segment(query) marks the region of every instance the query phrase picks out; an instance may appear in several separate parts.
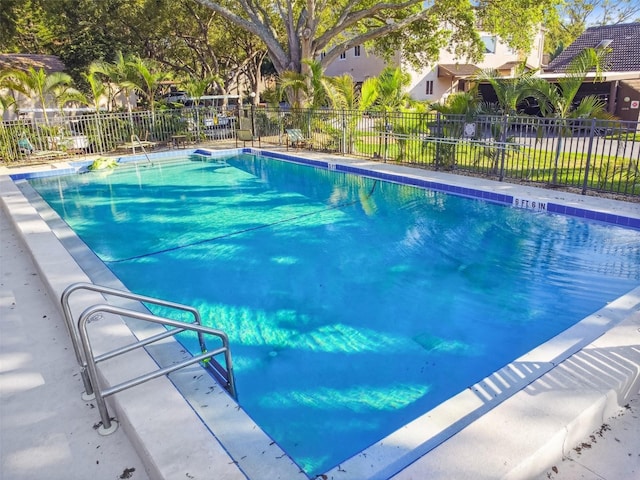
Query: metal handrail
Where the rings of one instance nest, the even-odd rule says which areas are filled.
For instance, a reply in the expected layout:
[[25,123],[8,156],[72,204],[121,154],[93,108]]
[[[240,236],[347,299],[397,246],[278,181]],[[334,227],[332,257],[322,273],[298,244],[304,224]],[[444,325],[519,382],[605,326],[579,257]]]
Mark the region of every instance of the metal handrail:
[[[117,430],[117,423],[110,418],[105,397],[115,394],[148,381],[168,374],[195,363],[204,362],[213,368],[213,372],[216,377],[226,383],[225,387],[235,399],[236,393],[228,337],[223,331],[193,323],[192,324],[160,317],[149,313],[139,312],[107,304],[98,304],[87,308],[80,316],[78,323],[78,332],[87,366],[87,372],[91,383],[94,387],[95,399],[101,418],[101,424],[97,431],[102,435],[107,435]],[[201,354],[176,364],[147,373],[105,389],[100,388],[97,366],[99,362],[144,346],[151,342],[147,339],[136,342],[96,357],[94,356],[88,332],[88,323],[100,319],[102,313],[109,313],[173,327],[168,333],[174,335],[186,330],[198,332],[199,337],[204,334],[219,337],[222,341],[222,347],[211,351],[204,349]],[[226,372],[222,370],[213,357],[220,354],[225,354]],[[164,338],[169,335],[165,334],[156,335],[154,341]]]
[[[92,400],[94,396],[94,389],[87,371],[87,363],[83,348],[81,348],[77,326],[74,321],[69,302],[70,297],[75,291],[85,290],[116,297],[164,307],[185,312],[193,316],[193,324],[201,325],[201,318],[198,310],[190,306],[146,296],[95,284],[84,282],[78,282],[68,286],[61,295],[61,304],[67,329],[69,333],[85,390],[82,397],[85,400]],[[146,345],[179,333],[178,331],[171,330],[148,338],[141,341]],[[101,356],[101,361],[131,350],[125,347],[122,352],[117,350]],[[198,331],[198,338],[201,350],[207,350],[202,334]],[[228,370],[231,364],[230,354],[225,360]],[[180,329],[189,324],[181,321]],[[233,395],[235,396],[235,386]]]
[[152,166],[153,164],[142,143],[138,135],[134,134],[131,135],[132,153],[135,154],[135,149],[134,140],[136,140],[147,160]]

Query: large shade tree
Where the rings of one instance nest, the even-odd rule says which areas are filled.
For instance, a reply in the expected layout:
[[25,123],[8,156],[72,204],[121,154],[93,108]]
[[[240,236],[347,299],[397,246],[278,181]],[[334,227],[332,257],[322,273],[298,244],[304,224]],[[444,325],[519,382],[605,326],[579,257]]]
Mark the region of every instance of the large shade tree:
[[234,93],[249,93],[237,90],[239,84],[244,83],[243,79],[247,80],[251,91],[256,91],[261,82],[259,67],[266,54],[266,48],[259,39],[247,31],[233,24],[217,13],[191,0],[155,0],[149,14],[154,16],[152,30],[145,26],[146,42],[145,57],[157,61],[180,78],[214,79],[213,83],[207,87],[207,93],[229,94]]
[[216,82],[209,87],[209,93],[245,93],[235,90],[245,77],[254,92],[261,83],[259,67],[266,55],[266,48],[259,39],[239,26],[233,24],[214,11],[191,0],[0,0],[0,52],[25,52],[57,55],[63,62],[68,72],[83,91],[90,94],[90,87],[82,75],[94,61],[115,62],[118,51],[127,56],[134,55],[157,62],[177,78],[217,78]]
[[27,52],[37,54],[43,54],[50,53],[51,46],[56,42],[48,17],[45,0],[0,0],[0,52],[18,53]]
[[303,60],[319,58],[323,69],[341,54],[352,47],[363,45],[373,49],[382,56],[390,58],[400,51],[406,61],[415,66],[425,65],[436,58],[441,48],[446,47],[462,58],[477,60],[484,51],[477,30],[479,24],[502,37],[514,49],[525,51],[529,49],[532,34],[542,20],[544,10],[557,4],[558,0],[523,1],[519,0],[430,0],[409,0],[389,2],[380,2],[372,0],[251,0],[225,1],[193,0],[209,8],[236,25],[260,38],[265,44],[271,61],[279,74],[289,71],[308,74],[308,64]]

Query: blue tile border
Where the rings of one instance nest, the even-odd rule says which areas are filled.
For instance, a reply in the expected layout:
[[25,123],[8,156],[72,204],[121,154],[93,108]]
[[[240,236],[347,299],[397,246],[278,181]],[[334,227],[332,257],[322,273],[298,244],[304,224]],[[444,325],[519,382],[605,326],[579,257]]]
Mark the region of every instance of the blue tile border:
[[241,148],[222,150],[213,150],[198,148],[198,149],[187,151],[189,154],[200,155],[214,158],[226,156],[236,153],[257,153],[248,148]]
[[[517,203],[521,200],[532,210],[541,211],[586,219],[633,229],[640,229],[640,218],[631,217],[569,206],[560,204],[530,199],[519,199],[511,195],[459,186],[393,173],[377,171],[355,166],[334,163],[329,161],[309,159],[285,153],[261,150],[247,147],[222,150],[211,150],[202,148],[192,149],[173,150],[148,154],[149,159],[158,160],[197,155],[215,158],[236,154],[247,153],[324,169],[407,185],[445,193],[519,208],[524,208]],[[9,175],[12,180],[25,180],[77,173],[86,170],[91,161],[72,162],[70,168]],[[147,154],[118,157],[116,161],[124,163],[147,160]]]
[[[516,196],[458,186],[390,173],[373,171],[359,167],[339,164],[335,165],[329,162],[312,160],[294,156],[272,152],[257,151],[247,148],[247,153],[253,153],[268,157],[330,169],[340,172],[347,173],[403,184],[469,198],[515,207],[514,203]],[[544,203],[544,211],[596,221],[603,223],[611,224],[627,228],[640,229],[640,218],[631,217],[567,206],[560,204],[545,202],[539,202],[539,204]]]
[[305,158],[277,152],[255,150],[248,148],[243,150],[243,153],[250,153],[269,158],[274,158],[279,160],[283,160],[295,163],[322,168],[329,169],[330,162],[310,159]]
[[42,178],[72,174],[78,173],[78,168],[65,168],[63,169],[55,169],[43,171],[23,173],[13,174],[8,175],[13,181],[34,179],[38,178]]
[[118,157],[116,162],[125,164],[127,163],[141,161],[146,161],[147,157],[151,160],[162,160],[179,158],[196,154],[213,156],[209,151],[201,149],[182,149],[178,150],[172,150],[161,152],[153,152],[145,154],[129,155]]
[[547,210],[548,212],[592,220],[604,223],[612,224],[628,228],[640,229],[640,218],[631,217],[604,212],[599,212],[591,210],[574,207],[553,203],[547,203]]

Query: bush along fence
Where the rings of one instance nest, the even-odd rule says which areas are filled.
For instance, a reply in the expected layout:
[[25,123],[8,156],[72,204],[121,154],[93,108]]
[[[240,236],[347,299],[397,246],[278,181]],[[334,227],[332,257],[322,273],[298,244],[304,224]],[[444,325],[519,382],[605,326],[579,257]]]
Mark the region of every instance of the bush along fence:
[[[473,117],[453,114],[364,111],[253,108],[246,107],[235,111],[209,108],[187,108],[147,112],[104,113],[76,116],[60,116],[47,120],[23,120],[2,123],[0,127],[0,158],[5,164],[20,160],[85,153],[104,154],[130,151],[140,144],[150,149],[156,146],[235,139],[237,128],[251,129],[263,146],[275,145],[307,149],[419,166],[439,170],[479,175],[504,181],[531,182],[547,186],[579,189],[584,194],[590,191],[640,197],[640,123],[614,120],[551,118],[479,115]],[[294,143],[291,130],[299,131]]]

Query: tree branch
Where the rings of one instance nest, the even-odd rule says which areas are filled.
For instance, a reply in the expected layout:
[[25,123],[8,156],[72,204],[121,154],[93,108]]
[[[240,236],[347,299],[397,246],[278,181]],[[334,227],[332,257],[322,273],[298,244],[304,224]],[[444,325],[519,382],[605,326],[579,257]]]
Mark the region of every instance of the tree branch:
[[[358,3],[357,0],[351,0],[342,11],[340,16],[331,29],[327,30],[323,36],[330,35],[333,37],[339,33],[361,21],[372,16],[381,11],[386,10],[395,10],[397,11],[405,9],[417,4],[423,3],[423,0],[408,0],[404,2],[392,3],[377,3],[373,7],[352,12],[351,11],[354,5]],[[424,7],[419,14],[415,14],[409,17],[414,19],[418,18],[429,10]]]
[[289,62],[288,56],[278,41],[271,29],[266,26],[247,2],[246,0],[238,0],[238,2],[247,13],[253,21],[249,21],[217,3],[209,0],[194,0],[218,13],[229,21],[257,36],[265,43],[275,67],[279,71],[285,71]]
[[[398,22],[388,23],[347,40],[335,46],[329,50],[321,61],[321,65],[325,67],[333,61],[342,53],[352,47],[363,44],[369,41],[389,33],[401,30],[412,23],[419,19],[427,16],[429,10],[423,10],[418,13],[410,16]],[[329,30],[319,38],[317,42],[317,50],[322,50],[332,38],[328,36]]]

